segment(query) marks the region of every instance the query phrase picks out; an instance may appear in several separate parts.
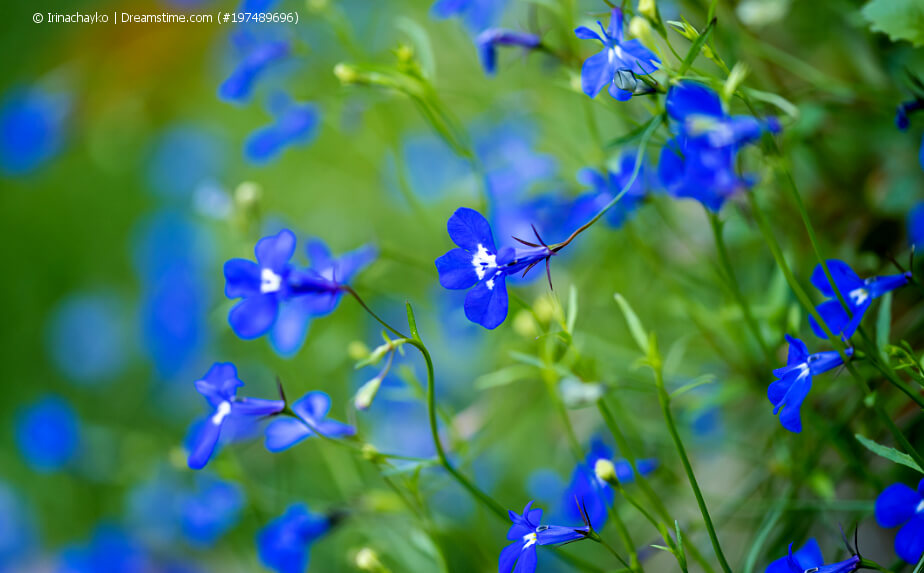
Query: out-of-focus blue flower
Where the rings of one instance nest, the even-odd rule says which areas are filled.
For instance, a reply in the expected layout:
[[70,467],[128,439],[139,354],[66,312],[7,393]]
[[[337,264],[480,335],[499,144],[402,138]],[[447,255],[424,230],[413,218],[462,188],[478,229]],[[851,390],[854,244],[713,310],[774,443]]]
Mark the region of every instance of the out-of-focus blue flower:
[[[578,181],[593,189],[576,198],[571,209],[568,226],[575,228],[585,223],[617,196],[629,182],[635,170],[636,160],[636,152],[626,152],[620,157],[618,171],[608,171],[604,174],[591,168],[582,169],[578,174]],[[620,228],[632,215],[642,203],[650,187],[647,176],[648,170],[643,163],[639,168],[636,178],[619,200],[604,216],[604,220],[613,228]]]
[[754,181],[751,176],[741,177],[735,171],[735,158],[742,147],[759,139],[763,132],[777,133],[781,127],[775,117],[762,120],[749,116],[730,116],[725,112],[718,94],[703,84],[684,80],[669,90],[666,100],[666,109],[674,124],[675,137],[666,143],[660,155],[659,176],[663,187],[674,196],[696,199],[711,211],[718,211],[730,196],[753,185]]
[[24,571],[23,562],[28,559],[37,546],[38,533],[31,508],[27,507],[23,497],[6,484],[0,481],[0,571]]
[[442,19],[457,17],[463,20],[467,29],[473,35],[482,31],[497,22],[501,17],[507,0],[436,0],[431,8],[431,15],[435,18]]
[[538,48],[541,43],[540,39],[537,35],[500,28],[490,28],[481,32],[476,39],[476,43],[483,68],[488,75],[496,74],[497,46],[519,46],[528,51]]
[[197,125],[178,125],[168,129],[159,136],[152,150],[147,167],[147,178],[150,188],[157,194],[164,197],[178,199],[190,198],[198,187],[219,177],[226,163],[227,147],[219,135]]
[[916,491],[902,483],[896,483],[889,486],[877,497],[875,511],[877,521],[881,527],[888,528],[901,527],[895,539],[894,546],[896,554],[908,563],[915,564],[919,561],[924,551],[924,480],[920,480]]
[[66,95],[49,93],[38,88],[20,89],[9,92],[0,103],[0,172],[7,175],[21,175],[34,171],[55,156],[60,150],[63,144],[66,120],[70,106],[69,99]]
[[278,573],[303,573],[308,567],[310,546],[331,528],[333,522],[327,516],[311,513],[305,504],[294,504],[289,506],[284,514],[267,524],[257,535],[257,547],[260,560],[264,565]]
[[[910,101],[904,102],[898,106],[895,120],[896,126],[902,131],[906,131],[910,126],[910,115],[924,109],[924,99],[916,99]],[[919,160],[922,168],[924,168],[924,139],[922,139],[919,154]]]
[[377,253],[374,247],[367,245],[334,259],[324,243],[318,240],[311,240],[306,243],[306,251],[312,268],[298,268],[289,262],[295,251],[296,238],[291,231],[284,229],[275,235],[260,239],[255,248],[256,262],[243,259],[233,259],[226,262],[223,269],[226,280],[225,294],[229,298],[244,298],[230,310],[229,323],[236,334],[243,339],[257,338],[272,330],[271,339],[274,347],[282,356],[289,356],[297,352],[303,342],[312,318],[328,314],[335,309],[349,281],[361,270],[375,259]]
[[274,453],[284,450],[317,433],[326,437],[334,438],[355,435],[355,428],[339,421],[326,419],[331,403],[330,398],[325,392],[316,391],[308,393],[290,406],[292,410],[299,418],[283,418],[274,420],[266,428],[266,448]]
[[[595,467],[598,460],[612,461],[613,451],[599,439],[594,439],[591,444],[591,448],[583,462],[577,464],[572,474],[571,480],[563,495],[562,506],[568,519],[574,522],[583,520],[582,511],[586,510],[586,515],[594,529],[601,529],[608,518],[608,507],[613,503],[614,493],[612,486],[596,477]],[[614,465],[619,483],[627,484],[635,481],[635,473],[627,460],[616,460]],[[657,459],[642,459],[637,461],[638,472],[643,476],[647,476],[657,468]]]
[[236,390],[244,383],[238,379],[236,367],[230,363],[215,363],[202,379],[195,381],[196,389],[208,402],[213,409],[212,413],[201,425],[193,438],[188,459],[188,466],[193,469],[201,469],[206,465],[216,446],[224,422],[229,416],[258,417],[279,413],[285,406],[284,401],[236,397]]
[[907,228],[909,244],[913,246],[918,250],[924,249],[924,202],[919,202],[909,211],[907,219]]
[[[774,416],[783,410],[780,418],[781,426],[794,433],[802,432],[801,407],[811,388],[813,376],[829,371],[843,364],[843,360],[837,351],[829,351],[810,354],[804,342],[787,334],[786,338],[789,343],[787,363],[785,367],[774,369],[773,374],[777,379],[768,386],[768,398],[774,406]],[[845,355],[849,357],[853,354],[853,348],[846,348]]]
[[[911,277],[911,272],[864,279],[860,279],[847,263],[829,258],[826,262],[837,290],[843,296],[852,317],[847,312],[837,297],[837,293],[829,281],[821,264],[816,265],[811,278],[812,284],[828,299],[816,307],[819,314],[834,335],[841,335],[846,338],[851,337],[859,326],[865,313],[874,300],[891,291],[906,285]],[[814,333],[821,338],[827,338],[824,331],[811,315],[809,319]]]
[[852,573],[860,568],[860,557],[856,554],[846,560],[833,564],[825,565],[822,553],[815,539],[813,538],[807,541],[797,552],[793,553],[791,543],[789,547],[789,554],[773,562],[766,568],[765,573],[803,573],[807,571],[814,571],[820,573]]
[[142,221],[137,225],[133,242],[133,260],[142,285],[140,312],[142,349],[154,364],[158,378],[164,380],[173,380],[182,375],[188,375],[190,368],[200,366],[196,363],[208,341],[207,315],[209,311],[209,292],[201,270],[210,264],[213,254],[207,231],[188,217],[178,212],[165,209]]
[[637,39],[625,40],[623,33],[623,13],[621,9],[613,7],[608,30],[603,28],[602,23],[597,22],[602,32],[602,37],[592,30],[584,26],[575,29],[575,33],[579,39],[595,39],[604,44],[604,50],[584,61],[582,69],[582,88],[585,94],[592,98],[596,97],[603,87],[609,84],[609,95],[620,101],[627,101],[634,93],[621,84],[618,72],[627,71],[631,74],[648,75],[656,71],[661,65],[660,59]]
[[264,164],[277,156],[288,147],[298,145],[307,145],[315,139],[319,122],[319,110],[314,104],[292,102],[285,96],[277,95],[272,111],[275,118],[275,123],[256,130],[247,140],[244,151],[246,158],[257,164]]
[[147,573],[153,570],[154,565],[150,557],[141,545],[116,526],[108,524],[102,524],[96,528],[92,538],[87,544],[71,546],[62,551],[56,573]]
[[498,251],[495,246],[490,226],[486,219],[478,212],[467,208],[458,208],[447,222],[449,236],[458,247],[437,258],[435,262],[439,275],[439,281],[444,288],[458,290],[473,288],[466,297],[464,307],[467,319],[493,330],[506,319],[508,308],[508,300],[505,280],[508,275],[526,271],[542,261],[546,261],[556,253],[545,246],[529,246],[525,248],[504,247]]
[[59,396],[48,395],[34,403],[19,410],[16,417],[16,444],[26,463],[33,469],[40,472],[52,472],[61,469],[71,462],[77,453],[80,441],[79,436],[80,432],[78,416],[68,402]]
[[202,547],[209,547],[238,523],[245,501],[245,497],[240,487],[233,483],[220,480],[212,476],[200,474],[196,476],[196,490],[183,496],[180,506],[181,525],[184,536],[191,544]]
[[123,318],[125,314],[113,293],[83,293],[70,296],[57,305],[49,320],[46,339],[52,362],[62,374],[78,383],[93,384],[110,380],[120,374],[126,365],[128,354],[129,329]]
[[284,60],[290,55],[291,51],[289,43],[285,41],[260,41],[251,37],[248,41],[239,43],[243,53],[236,67],[227,79],[220,85],[218,94],[221,99],[229,102],[242,103],[249,99],[260,76],[264,74],[268,68]]
[[513,523],[507,534],[507,539],[514,542],[502,549],[499,559],[499,573],[532,573],[536,570],[537,558],[536,546],[564,544],[582,539],[590,532],[588,527],[573,528],[554,525],[541,525],[542,509],[532,509],[532,500],[524,508],[522,515],[509,511],[510,518]]

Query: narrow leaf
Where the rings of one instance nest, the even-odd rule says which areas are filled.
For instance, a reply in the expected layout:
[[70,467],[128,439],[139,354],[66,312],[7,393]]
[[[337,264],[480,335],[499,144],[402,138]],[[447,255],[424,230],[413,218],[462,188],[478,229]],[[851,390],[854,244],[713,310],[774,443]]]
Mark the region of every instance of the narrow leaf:
[[615,292],[614,297],[616,302],[619,306],[626,320],[630,332],[638,346],[644,355],[648,356],[650,347],[648,339],[643,326],[637,315],[623,296]]
[[905,466],[923,473],[924,472],[910,456],[895,449],[887,446],[882,445],[859,434],[855,434],[855,438],[865,447],[872,452],[895,463]]

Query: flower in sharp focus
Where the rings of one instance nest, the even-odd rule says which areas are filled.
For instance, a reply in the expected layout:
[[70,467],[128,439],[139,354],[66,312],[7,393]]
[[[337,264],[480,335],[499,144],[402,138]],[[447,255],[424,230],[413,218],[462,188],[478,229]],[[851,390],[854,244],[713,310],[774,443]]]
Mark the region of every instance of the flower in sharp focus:
[[533,509],[531,500],[524,508],[522,515],[509,511],[510,518],[513,523],[507,534],[507,539],[513,542],[502,550],[499,560],[499,573],[531,573],[535,571],[537,563],[537,546],[565,544],[585,538],[590,531],[589,527],[574,528],[552,525],[540,525],[542,514],[542,509]]
[[[774,416],[782,410],[780,421],[783,427],[792,432],[797,433],[801,432],[802,427],[800,411],[803,402],[811,389],[812,377],[831,370],[843,364],[843,360],[837,351],[829,351],[810,354],[804,342],[787,334],[786,338],[789,343],[787,363],[785,367],[774,369],[773,373],[776,379],[768,388],[768,398],[774,406]],[[845,353],[849,358],[853,353],[853,348],[846,348]]]
[[574,30],[579,39],[595,39],[604,44],[604,50],[586,60],[582,68],[582,88],[585,94],[593,99],[609,83],[609,94],[621,102],[632,98],[633,92],[628,90],[616,79],[620,77],[619,71],[623,71],[630,75],[649,75],[658,69],[661,63],[658,57],[637,39],[625,40],[623,33],[623,12],[618,8],[613,8],[608,29],[604,29],[603,25],[598,21],[602,37],[589,28],[582,26]]
[[256,130],[247,140],[245,144],[245,155],[247,159],[256,164],[264,164],[276,157],[288,147],[295,145],[307,145],[316,137],[320,114],[317,107],[310,103],[298,103],[290,101],[287,96],[278,95],[273,106],[274,123]]
[[776,133],[780,130],[779,122],[773,117],[763,120],[751,116],[727,114],[717,93],[705,85],[690,81],[684,81],[670,88],[666,100],[666,109],[676,136],[666,143],[661,152],[659,166],[659,178],[665,189],[674,196],[695,199],[716,213],[730,196],[753,185],[754,177],[737,175],[735,162],[738,151],[744,146],[758,140],[765,131]]
[[860,566],[860,556],[854,555],[846,560],[828,565],[824,565],[824,559],[816,540],[812,537],[799,550],[793,553],[791,543],[789,547],[789,554],[773,562],[765,569],[765,573],[804,573],[810,571],[820,573],[851,573],[858,570]]
[[[570,483],[563,495],[562,503],[567,517],[575,522],[583,519],[584,512],[595,529],[601,530],[608,517],[608,509],[612,503],[614,495],[613,487],[598,477],[595,470],[598,460],[612,460],[613,451],[599,439],[594,439],[585,460],[577,465],[573,471]],[[617,480],[623,484],[635,481],[635,473],[627,460],[618,460],[613,463]],[[636,462],[640,474],[646,476],[657,468],[657,459],[643,459]]]
[[480,33],[476,39],[476,43],[483,68],[488,75],[496,74],[497,52],[497,46],[519,46],[527,50],[536,49],[542,43],[537,35],[499,28],[489,28]]
[[294,504],[289,506],[284,514],[264,526],[257,534],[257,548],[260,559],[264,565],[278,573],[303,573],[308,565],[311,544],[327,532],[333,524],[331,519],[327,516],[311,513],[305,504]]
[[244,298],[229,312],[229,323],[236,334],[243,339],[257,338],[271,331],[271,338],[276,351],[285,356],[291,355],[300,348],[312,318],[330,313],[336,306],[348,280],[375,258],[376,252],[372,246],[363,246],[334,260],[324,243],[316,240],[307,242],[306,249],[313,267],[305,269],[294,266],[290,261],[295,251],[296,239],[291,231],[285,229],[274,235],[260,239],[255,248],[256,262],[244,259],[233,259],[226,262],[224,268],[226,283],[225,293],[228,298]]
[[[878,298],[891,291],[906,285],[911,277],[910,273],[906,273],[861,279],[844,261],[830,259],[826,262],[837,290],[833,289],[821,264],[817,265],[811,277],[812,284],[828,299],[816,307],[819,314],[834,335],[841,335],[846,338],[851,337],[857,329],[865,313],[874,299]],[[822,338],[827,338],[821,326],[810,315],[809,320],[815,334]],[[850,311],[850,317],[838,298],[837,291],[844,299]]]
[[189,468],[200,469],[205,466],[213,453],[219,438],[222,426],[229,416],[242,416],[259,417],[275,414],[283,410],[285,406],[284,401],[249,398],[240,398],[236,396],[237,389],[244,384],[238,379],[236,367],[230,363],[215,363],[202,379],[195,381],[196,390],[206,398],[213,410],[207,419],[200,426],[192,439],[188,461]]
[[547,261],[555,252],[545,245],[535,245],[531,243],[524,243],[528,248],[505,247],[499,250],[495,246],[489,222],[479,213],[469,208],[458,208],[448,221],[447,227],[450,237],[458,247],[437,258],[435,262],[439,275],[440,284],[447,289],[473,289],[467,294],[464,304],[465,314],[468,319],[489,329],[494,329],[506,319],[508,308],[508,300],[505,280],[508,275],[527,271],[540,262]]
[[901,527],[895,539],[894,546],[896,554],[908,563],[914,564],[918,562],[924,552],[924,478],[919,483],[916,491],[906,485],[899,483],[892,484],[881,493],[877,499],[875,508],[876,520],[881,527],[888,528]]
[[331,403],[330,398],[325,392],[315,391],[308,393],[303,397],[292,404],[291,409],[299,418],[281,418],[273,421],[266,427],[266,446],[269,451],[276,452],[284,450],[317,433],[325,437],[334,438],[354,435],[356,431],[354,427],[338,421],[326,419]]

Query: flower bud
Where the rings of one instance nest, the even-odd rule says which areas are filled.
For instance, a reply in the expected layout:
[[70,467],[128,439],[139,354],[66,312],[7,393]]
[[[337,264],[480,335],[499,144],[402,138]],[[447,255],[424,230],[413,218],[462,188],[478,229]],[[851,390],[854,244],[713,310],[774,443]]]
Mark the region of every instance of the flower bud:
[[655,0],[639,0],[638,3],[637,12],[652,21],[657,21],[658,19],[657,9]]
[[594,469],[597,478],[602,481],[615,486],[619,485],[615,466],[611,460],[601,458],[596,461]]
[[358,569],[362,571],[366,571],[374,573],[383,573],[387,570],[380,560],[376,552],[372,549],[368,547],[364,547],[357,552],[355,558],[355,564]]
[[637,38],[646,46],[655,46],[655,40],[652,31],[652,27],[648,19],[637,17],[633,17],[629,23],[629,33],[632,37]]
[[344,63],[338,63],[334,68],[334,74],[343,85],[348,85],[356,83],[359,79],[359,74],[355,67]]
[[381,376],[377,376],[363,384],[357,392],[354,398],[354,406],[359,410],[365,410],[370,407],[381,385],[382,381]]
[[355,340],[349,343],[347,350],[349,356],[352,360],[357,361],[364,360],[368,358],[370,354],[370,351],[367,345],[361,341]]
[[380,453],[374,445],[367,443],[362,446],[361,451],[362,457],[367,461],[378,464],[385,461],[385,458]]

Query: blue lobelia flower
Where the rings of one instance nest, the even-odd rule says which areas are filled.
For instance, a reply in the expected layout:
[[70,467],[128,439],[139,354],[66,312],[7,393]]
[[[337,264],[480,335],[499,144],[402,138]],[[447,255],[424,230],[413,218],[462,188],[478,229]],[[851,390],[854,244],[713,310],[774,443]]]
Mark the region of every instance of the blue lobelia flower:
[[179,506],[180,525],[185,538],[193,545],[199,547],[211,547],[226,533],[238,523],[245,504],[245,496],[240,487],[235,483],[221,480],[208,474],[197,474],[196,487],[194,491],[183,494]]
[[295,145],[306,145],[315,139],[319,122],[319,112],[317,107],[310,103],[298,103],[290,101],[287,96],[277,95],[272,106],[272,112],[275,117],[275,123],[258,129],[250,136],[245,144],[245,158],[256,164],[264,164],[276,157],[286,148]]
[[204,467],[213,453],[223,425],[229,416],[260,417],[278,413],[284,409],[285,403],[280,400],[272,400],[236,397],[237,388],[244,385],[238,378],[236,367],[230,363],[214,363],[203,378],[195,382],[196,390],[205,397],[214,410],[198,430],[192,439],[188,461],[189,468],[200,469]]
[[[895,123],[899,130],[906,131],[910,126],[910,120],[909,116],[916,112],[924,109],[924,99],[916,99],[901,103],[898,107],[896,113]],[[919,160],[922,168],[924,168],[924,139],[922,139],[919,155]]]
[[521,516],[510,510],[509,515],[513,524],[508,531],[507,539],[514,542],[502,550],[499,559],[499,573],[531,573],[535,571],[537,562],[536,546],[564,544],[585,538],[590,531],[589,527],[574,528],[552,525],[540,525],[543,510],[531,508],[533,502],[531,500],[524,508]]
[[773,562],[765,569],[765,573],[803,573],[810,571],[821,573],[851,573],[860,569],[860,556],[854,555],[846,560],[825,566],[823,556],[816,540],[812,538],[807,541],[797,552],[793,553],[791,543],[789,547],[789,554]]
[[289,506],[284,514],[269,523],[257,533],[257,546],[260,559],[264,565],[278,573],[303,573],[308,566],[310,545],[327,532],[333,526],[333,521],[327,516],[311,513],[305,504],[294,504]]
[[15,432],[16,444],[26,463],[36,472],[54,472],[67,466],[76,456],[80,441],[80,428],[77,416],[70,404],[62,398],[54,395],[48,395],[34,403],[21,409],[16,415]]
[[[834,283],[850,310],[851,318],[837,297],[837,293],[828,280],[821,263],[817,265],[812,274],[811,283],[828,299],[816,307],[819,314],[833,334],[848,338],[852,336],[859,326],[865,313],[874,299],[878,298],[891,291],[906,285],[911,277],[910,272],[900,274],[862,279],[844,261],[829,259],[827,265]],[[811,315],[809,319],[814,333],[821,338],[826,338],[824,331]]]
[[326,393],[318,391],[308,393],[303,397],[292,404],[291,409],[299,418],[283,418],[274,420],[266,427],[266,448],[272,452],[278,452],[286,449],[317,433],[325,437],[334,438],[354,435],[356,431],[354,427],[338,421],[326,419],[331,403],[330,398]]
[[471,34],[476,34],[494,24],[500,18],[507,0],[436,0],[431,8],[431,15],[438,19],[446,19],[452,17],[460,17]]
[[440,284],[447,289],[473,289],[467,294],[464,304],[467,319],[493,330],[505,320],[509,308],[505,280],[507,276],[521,271],[526,272],[542,261],[547,261],[556,253],[547,246],[523,242],[527,248],[504,247],[498,251],[495,246],[490,226],[486,219],[478,212],[468,208],[458,208],[447,222],[449,236],[458,247],[437,258],[435,262],[439,275]]
[[753,176],[740,177],[735,170],[736,153],[745,145],[755,142],[766,131],[777,133],[781,127],[775,117],[762,120],[749,116],[731,116],[727,114],[717,93],[703,84],[684,80],[669,90],[666,100],[666,111],[672,120],[675,136],[666,143],[660,155],[659,177],[664,188],[675,197],[695,198],[711,211],[718,211],[730,196],[753,185]]
[[[773,414],[777,415],[782,407],[783,412],[780,416],[780,421],[783,427],[792,432],[799,433],[802,428],[800,412],[801,406],[810,391],[813,376],[829,371],[843,364],[843,360],[838,352],[834,351],[821,352],[810,355],[804,342],[787,334],[786,338],[789,343],[787,363],[785,367],[774,369],[773,373],[776,379],[768,388],[768,398],[774,406]],[[853,353],[853,348],[846,348],[845,353],[849,358]]]
[[637,39],[625,40],[623,33],[623,12],[618,8],[613,8],[608,30],[603,28],[602,23],[597,21],[602,33],[602,37],[589,28],[582,26],[574,30],[579,39],[595,39],[604,44],[604,50],[584,61],[582,69],[582,88],[585,94],[593,99],[609,83],[609,94],[621,102],[632,98],[633,92],[620,85],[620,73],[631,76],[633,74],[648,75],[656,71],[661,65],[660,59]]
[[109,524],[101,524],[96,528],[90,541],[84,545],[74,545],[64,549],[61,554],[57,573],[144,573],[154,570],[152,559],[139,542],[131,537],[119,527]]
[[907,218],[907,225],[908,241],[911,246],[915,247],[916,251],[924,249],[924,202],[918,202],[909,212]]
[[307,269],[296,267],[289,262],[295,251],[296,238],[291,231],[284,229],[275,235],[260,239],[255,248],[256,262],[243,259],[233,259],[226,262],[224,268],[226,283],[225,293],[228,298],[244,298],[229,312],[229,323],[236,334],[243,339],[257,338],[271,331],[271,340],[278,353],[287,356],[294,354],[303,343],[311,318],[331,313],[340,299],[348,281],[375,258],[376,250],[370,246],[364,246],[335,259],[320,240],[309,241],[305,248],[313,267]]
[[[629,182],[635,169],[636,153],[628,151],[620,157],[618,170],[604,173],[591,168],[585,168],[578,172],[578,181],[583,184],[589,186],[591,190],[579,196],[574,200],[569,217],[569,227],[576,228],[589,220],[618,195]],[[604,216],[604,220],[613,228],[620,228],[641,205],[651,186],[646,176],[648,171],[643,163],[640,167],[635,179],[620,199]]]
[[[586,517],[595,529],[601,529],[608,518],[608,508],[613,503],[614,493],[612,486],[596,477],[595,467],[598,460],[612,460],[613,452],[601,439],[593,439],[589,453],[583,462],[578,463],[573,472],[570,483],[563,495],[562,505],[565,509],[565,515],[572,520],[577,521]],[[625,460],[616,460],[614,464],[619,482],[623,484],[632,483],[635,479],[635,474],[630,463]],[[638,469],[642,476],[650,475],[657,467],[657,459],[642,459],[637,461]]]
[[895,539],[894,546],[897,555],[908,563],[914,564],[918,562],[924,552],[924,480],[920,480],[916,491],[901,483],[895,483],[886,488],[877,498],[875,510],[877,521],[881,527],[888,528],[901,527]]
[[537,35],[500,28],[490,28],[481,32],[476,39],[476,43],[483,68],[488,75],[496,74],[497,46],[519,46],[527,50],[532,50],[540,47],[541,41]]
[[271,66],[287,58],[291,52],[289,43],[285,41],[260,41],[252,40],[245,43],[243,56],[229,77],[220,85],[218,94],[222,100],[239,103],[248,100],[254,88],[259,77]]
[[0,173],[16,176],[32,172],[53,158],[61,149],[65,135],[65,125],[70,107],[69,97],[61,94],[53,94],[37,88],[19,88],[8,93],[0,104]]

